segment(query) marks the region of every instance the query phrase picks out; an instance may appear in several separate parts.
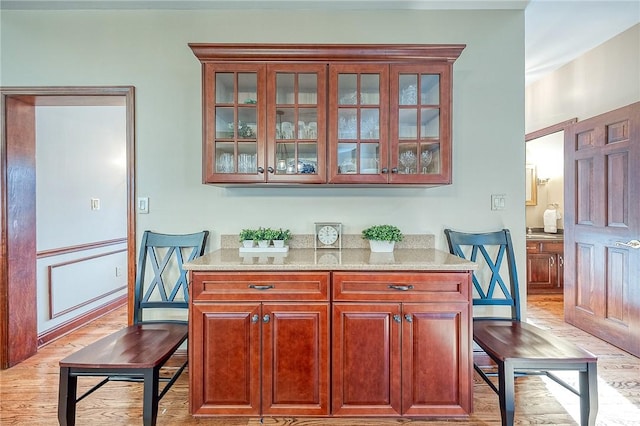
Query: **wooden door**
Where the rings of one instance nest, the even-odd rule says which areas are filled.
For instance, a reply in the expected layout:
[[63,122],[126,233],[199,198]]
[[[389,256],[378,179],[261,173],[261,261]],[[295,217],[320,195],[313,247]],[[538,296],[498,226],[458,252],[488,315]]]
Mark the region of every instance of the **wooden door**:
[[565,201],[566,205],[565,224],[565,313],[566,321],[635,355],[640,356],[640,249],[629,242],[640,239],[640,102],[571,125],[566,133],[565,146]]
[[262,321],[259,303],[193,303],[189,318],[191,330],[189,340],[190,364],[190,413],[196,415],[260,415],[260,330]]
[[262,353],[262,415],[329,415],[329,328],[328,323],[329,303],[304,303],[282,303],[278,304],[264,303],[262,312],[263,342]]
[[401,403],[400,394],[401,386],[400,353],[401,311],[399,303],[358,304],[354,303],[333,303],[332,412],[334,416],[401,416]]
[[453,302],[449,303],[423,303],[403,304],[402,359],[402,407],[403,415],[413,416],[426,415],[466,415],[472,411],[471,365],[469,327],[470,322],[467,303]]

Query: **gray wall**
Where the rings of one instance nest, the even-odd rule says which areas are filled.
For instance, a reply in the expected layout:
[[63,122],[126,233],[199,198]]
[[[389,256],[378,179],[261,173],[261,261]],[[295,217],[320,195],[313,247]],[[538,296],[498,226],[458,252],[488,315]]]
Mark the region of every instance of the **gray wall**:
[[[520,10],[477,11],[282,11],[276,10],[126,11],[3,11],[0,18],[2,58],[0,83],[4,86],[66,86],[133,85],[136,89],[136,195],[150,197],[150,215],[138,215],[137,232],[147,229],[170,233],[207,229],[213,231],[208,249],[219,247],[219,234],[233,234],[246,227],[286,226],[296,233],[312,233],[314,221],[342,221],[346,233],[358,234],[367,225],[384,222],[398,225],[407,233],[435,233],[437,248],[447,249],[442,231],[445,227],[480,231],[511,227],[521,270],[524,275],[524,238],[525,228],[524,195],[524,13]],[[201,66],[186,44],[190,42],[309,43],[462,43],[468,45],[454,65],[453,134],[453,185],[434,188],[399,189],[395,188],[302,188],[298,189],[254,188],[229,189],[201,184]],[[499,212],[490,210],[490,194],[506,194],[506,208]]]

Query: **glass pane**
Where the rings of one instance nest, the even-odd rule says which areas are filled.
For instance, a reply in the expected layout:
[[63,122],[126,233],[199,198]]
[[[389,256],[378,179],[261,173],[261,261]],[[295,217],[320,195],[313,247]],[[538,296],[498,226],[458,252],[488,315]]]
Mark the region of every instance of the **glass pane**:
[[215,103],[234,103],[234,73],[215,73],[215,90],[216,96]]
[[338,74],[338,101],[340,105],[357,105],[357,74]]
[[215,151],[216,173],[234,173],[235,169],[234,144],[230,142],[216,142],[215,147]]
[[361,111],[360,138],[363,139],[379,139],[379,109],[375,108],[370,108],[364,109],[364,107]]
[[256,113],[256,108],[238,108],[238,138],[247,139],[255,139],[256,137],[257,124]]
[[253,174],[257,173],[257,143],[250,143],[244,142],[238,144],[238,173],[246,173]]
[[399,139],[417,139],[417,110],[412,108],[410,109],[403,109],[399,111],[399,117],[398,134]]
[[421,126],[420,131],[422,139],[427,138],[439,138],[439,109],[421,109]]
[[398,161],[399,167],[399,173],[404,174],[415,174],[417,169],[418,164],[417,151],[417,144],[403,144],[400,146],[399,153]]
[[295,109],[291,108],[281,108],[276,111],[277,116],[276,117],[276,139],[295,139],[295,129],[294,125],[295,115]]
[[216,138],[234,138],[234,109],[231,107],[216,107],[216,120],[215,124],[216,130]]
[[298,139],[317,139],[317,108],[300,108],[298,112],[299,113],[298,118]]
[[276,143],[276,173],[279,174],[287,173],[291,174],[296,172],[295,161],[295,143]]
[[403,74],[399,76],[399,105],[417,105],[417,75],[413,74]]
[[423,74],[421,77],[421,90],[420,103],[423,105],[439,105],[439,75]]
[[379,174],[379,143],[364,143],[360,145],[361,150],[360,154],[361,164],[360,174]]
[[317,143],[299,143],[298,146],[298,173],[305,174],[317,174]]
[[257,73],[238,73],[238,104],[253,104],[257,103]]
[[294,90],[295,74],[291,73],[277,73],[276,78],[276,104],[294,104],[295,99],[294,96]]
[[361,77],[361,98],[360,103],[363,105],[378,105],[380,100],[380,85],[379,80],[380,78],[378,74],[363,74]]
[[298,97],[298,104],[317,104],[317,74],[299,74],[298,79],[299,90]]
[[357,144],[353,143],[338,143],[338,173],[343,174],[352,174],[356,173],[357,169]]
[[356,139],[357,135],[357,110],[350,108],[339,109],[338,116],[338,139]]
[[422,144],[421,149],[419,169],[422,174],[434,173],[434,168],[439,162],[439,153],[439,145]]

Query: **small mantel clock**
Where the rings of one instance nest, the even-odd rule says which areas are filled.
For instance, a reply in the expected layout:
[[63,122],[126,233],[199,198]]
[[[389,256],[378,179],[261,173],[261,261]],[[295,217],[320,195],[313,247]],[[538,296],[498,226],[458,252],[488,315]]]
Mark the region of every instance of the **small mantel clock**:
[[335,222],[315,222],[315,230],[314,249],[321,249],[328,248],[331,249],[342,249],[342,224]]

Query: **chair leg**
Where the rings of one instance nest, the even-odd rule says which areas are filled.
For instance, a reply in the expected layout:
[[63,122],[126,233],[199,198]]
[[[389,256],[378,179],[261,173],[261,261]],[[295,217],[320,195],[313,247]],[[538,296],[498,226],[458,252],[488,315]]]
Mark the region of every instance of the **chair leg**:
[[515,406],[514,366],[509,362],[502,362],[498,364],[499,384],[499,401],[502,426],[513,426],[514,422]]
[[579,373],[580,406],[580,412],[581,426],[594,426],[598,408],[597,377],[597,366],[595,362],[587,363],[587,370]]
[[159,368],[152,368],[145,370],[144,374],[143,417],[143,426],[155,426],[157,421],[158,405],[159,375]]
[[70,375],[70,368],[66,367],[60,367],[59,388],[58,413],[59,424],[62,426],[71,426],[75,425],[76,402],[77,384],[77,376]]

